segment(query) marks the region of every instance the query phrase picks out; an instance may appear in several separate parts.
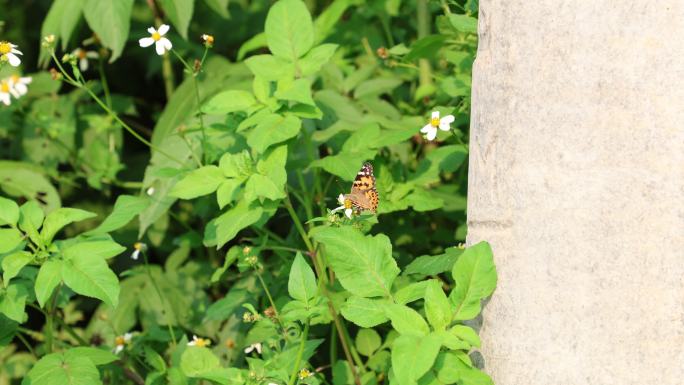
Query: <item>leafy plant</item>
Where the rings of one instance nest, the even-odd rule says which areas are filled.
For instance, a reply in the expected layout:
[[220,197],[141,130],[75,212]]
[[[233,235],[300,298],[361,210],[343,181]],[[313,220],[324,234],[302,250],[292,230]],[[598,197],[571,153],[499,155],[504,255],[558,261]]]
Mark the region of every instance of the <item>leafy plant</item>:
[[[0,271],[0,384],[104,383],[169,384],[488,384],[492,381],[470,357],[481,344],[473,320],[481,313],[481,301],[493,293],[497,277],[490,247],[484,242],[464,248],[467,135],[471,68],[476,46],[476,2],[316,1],[285,0],[234,4],[223,0],[165,0],[142,2],[115,0],[41,1],[41,34],[32,33],[22,5],[11,6],[0,50],[0,153]],[[358,175],[364,161],[371,162],[376,176]],[[374,187],[380,197],[377,209],[364,193]],[[33,58],[41,66],[27,77],[18,68],[31,67]]]

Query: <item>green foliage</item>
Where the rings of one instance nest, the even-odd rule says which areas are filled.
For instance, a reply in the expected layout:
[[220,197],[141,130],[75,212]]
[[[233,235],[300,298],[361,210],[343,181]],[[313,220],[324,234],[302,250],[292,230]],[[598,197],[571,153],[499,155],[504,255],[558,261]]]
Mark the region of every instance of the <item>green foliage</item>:
[[[14,42],[24,53],[20,69],[0,64],[0,80],[24,72],[33,78],[27,93],[0,107],[0,385],[137,383],[187,385],[197,384],[254,385],[491,384],[491,379],[474,364],[469,355],[482,344],[471,320],[480,314],[483,300],[494,293],[497,278],[491,248],[484,242],[465,248],[465,220],[471,68],[477,44],[477,2],[320,1],[230,2],[226,0],[166,0],[143,2],[128,0],[40,0],[34,5],[12,4],[5,20],[16,20],[0,39]],[[378,210],[345,211],[337,196],[348,194],[363,162],[372,163],[379,200]],[[141,48],[137,42],[160,24],[171,25],[172,51],[158,57],[154,48]],[[435,142],[419,134],[433,111],[456,116],[448,131],[439,130]],[[357,191],[347,197],[363,206],[371,204]],[[42,20],[40,37],[24,20]],[[427,33],[414,26],[429,25]]]

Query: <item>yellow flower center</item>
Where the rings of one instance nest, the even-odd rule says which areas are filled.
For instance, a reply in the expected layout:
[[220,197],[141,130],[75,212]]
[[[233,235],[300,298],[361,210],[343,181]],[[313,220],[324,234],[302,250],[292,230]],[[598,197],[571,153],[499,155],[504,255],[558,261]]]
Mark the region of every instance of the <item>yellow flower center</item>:
[[6,81],[2,81],[0,84],[0,91],[4,93],[9,93],[10,89],[9,85]]
[[117,336],[115,339],[115,343],[117,346],[121,346],[125,345],[125,340],[123,336]]
[[161,35],[157,32],[154,32],[151,37],[155,41],[159,41],[161,39]]
[[84,50],[79,50],[77,54],[78,58],[81,59],[85,59],[86,57],[86,51]]
[[135,250],[141,251],[143,247],[143,244],[140,242],[135,242],[133,246]]
[[441,120],[437,117],[433,117],[430,122],[431,126],[435,127],[439,127],[440,121]]
[[200,347],[206,347],[210,345],[210,341],[206,339],[200,338],[198,338],[195,343],[195,346]]
[[18,83],[20,79],[19,76],[15,75],[11,75],[13,76],[10,76],[11,81],[15,83]]
[[10,53],[12,48],[10,44],[7,42],[3,42],[5,41],[1,42],[0,43],[0,55],[4,55]]
[[350,199],[346,198],[345,197],[344,204],[345,209],[351,209],[352,207],[352,201]]

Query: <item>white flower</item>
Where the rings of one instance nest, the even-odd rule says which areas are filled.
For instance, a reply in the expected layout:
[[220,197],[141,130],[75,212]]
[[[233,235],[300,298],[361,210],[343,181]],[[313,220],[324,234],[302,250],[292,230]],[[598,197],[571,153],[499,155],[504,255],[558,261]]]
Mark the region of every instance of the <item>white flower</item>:
[[193,340],[187,343],[188,346],[206,347],[210,345],[211,341],[208,339],[200,338],[195,335],[193,335]]
[[79,65],[79,69],[84,72],[88,70],[89,66],[89,59],[99,59],[99,54],[94,51],[87,51],[81,48],[77,48],[71,53],[78,59]]
[[344,194],[340,194],[338,197],[338,202],[342,205],[332,210],[331,212],[336,212],[340,210],[344,210],[344,214],[350,219],[351,219],[353,212],[351,201],[351,200],[347,199]]
[[27,84],[29,84],[33,81],[31,77],[21,77],[16,75],[12,75],[9,79],[10,87],[10,91],[15,98],[18,98],[24,95],[28,92]]
[[263,353],[262,352],[262,344],[260,343],[255,343],[251,345],[244,349],[244,353],[247,354],[252,353],[250,352],[255,351],[259,354]]
[[129,345],[132,338],[132,333],[125,333],[124,335],[115,337],[115,348],[113,349],[113,353],[116,354],[120,353],[125,347],[128,343]]
[[158,30],[153,27],[149,27],[147,31],[151,34],[151,37],[143,38],[139,39],[139,43],[141,47],[147,47],[155,44],[156,51],[159,56],[164,54],[172,48],[172,44],[167,38],[163,37],[169,30],[169,26],[163,23]]
[[155,188],[153,187],[149,187],[146,191],[146,192],[148,196],[152,196],[155,192]]
[[136,242],[133,246],[134,250],[132,254],[131,253],[131,257],[134,261],[138,259],[141,252],[143,252],[147,250],[147,245],[144,243],[140,242]]
[[11,105],[11,93],[15,91],[13,91],[11,83],[6,79],[4,79],[0,81],[0,102],[1,102],[7,106]]
[[211,35],[206,34],[202,34],[201,37],[202,40],[210,47],[213,45],[214,41],[214,37]]
[[24,55],[20,51],[15,48],[18,46],[6,41],[0,41],[0,59],[3,61],[8,61],[11,66],[17,67],[21,62],[20,58],[16,55]]
[[453,115],[448,115],[440,119],[440,115],[438,111],[433,111],[431,119],[429,123],[420,130],[420,132],[426,134],[427,141],[431,141],[435,139],[437,135],[437,128],[444,131],[450,131],[450,125],[455,119]]

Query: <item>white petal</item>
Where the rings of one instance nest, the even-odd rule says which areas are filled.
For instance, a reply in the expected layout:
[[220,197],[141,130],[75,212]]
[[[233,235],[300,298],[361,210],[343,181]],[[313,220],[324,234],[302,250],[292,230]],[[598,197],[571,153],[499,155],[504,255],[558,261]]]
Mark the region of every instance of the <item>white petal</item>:
[[99,58],[99,53],[94,51],[90,51],[86,52],[86,57],[88,58],[95,59]]
[[431,117],[431,118],[435,119],[433,118],[438,118],[439,120],[440,115],[439,111],[433,111]]
[[140,250],[136,250],[138,249],[134,250],[132,254],[131,253],[131,257],[133,260],[137,260],[139,256],[140,252]]
[[157,31],[161,36],[163,36],[168,32],[170,27],[168,25],[164,24],[162,24]]
[[444,131],[449,131],[450,129],[450,125],[455,119],[453,115],[448,115],[439,120],[440,121],[439,128]]
[[32,81],[32,77],[21,77],[20,79],[19,77],[19,82],[25,84],[30,84]]
[[353,210],[350,208],[345,210],[345,214],[350,220],[352,217]]
[[83,58],[79,60],[79,67],[82,72],[84,72],[88,70],[88,60],[87,58]]
[[345,195],[343,194],[339,194],[338,199],[337,197],[338,203],[341,203],[339,204],[344,205],[345,201]]
[[20,58],[12,53],[7,53],[9,54],[6,54],[9,60],[9,64],[15,67],[19,66],[21,62]]
[[149,27],[147,30],[148,33],[153,34],[158,31],[153,27]]
[[168,51],[172,49],[172,44],[170,40],[165,38],[160,39],[160,41],[161,42],[162,42],[166,50]]
[[197,341],[193,341],[195,340],[188,342],[187,346],[196,346]]
[[428,132],[426,136],[428,141],[431,141],[435,139],[437,135],[437,130],[438,129],[434,128]]
[[8,106],[11,104],[10,94],[8,93],[0,93],[0,102]]
[[256,343],[255,346],[255,348],[258,354],[261,354],[262,352],[262,344],[260,343]]
[[125,333],[124,336],[124,341],[129,342],[130,342],[130,341],[132,337],[132,333]]
[[337,211],[345,209],[345,206],[340,206],[330,211],[333,212],[331,213],[337,212]]
[[423,133],[428,133],[434,129],[431,124],[428,124],[421,128],[420,132]]
[[244,353],[247,354],[251,352],[252,350],[253,352],[254,347],[250,345],[249,347],[248,345],[248,347],[244,349]]
[[123,349],[124,348],[123,345],[117,345],[114,350],[114,354],[119,354]]
[[164,55],[165,51],[165,49],[162,41],[160,40],[155,43],[155,45],[156,53],[161,56]]
[[15,54],[22,55],[24,54],[22,52],[18,50],[13,48],[10,52]]
[[153,39],[150,37],[145,37],[147,38],[143,38],[139,39],[139,45],[142,47],[148,47],[155,43],[154,39]]

